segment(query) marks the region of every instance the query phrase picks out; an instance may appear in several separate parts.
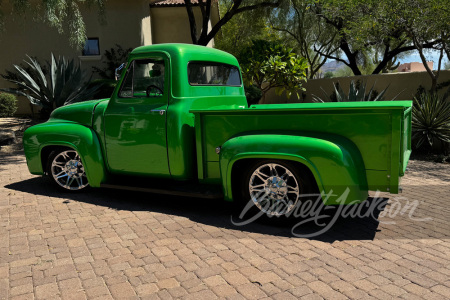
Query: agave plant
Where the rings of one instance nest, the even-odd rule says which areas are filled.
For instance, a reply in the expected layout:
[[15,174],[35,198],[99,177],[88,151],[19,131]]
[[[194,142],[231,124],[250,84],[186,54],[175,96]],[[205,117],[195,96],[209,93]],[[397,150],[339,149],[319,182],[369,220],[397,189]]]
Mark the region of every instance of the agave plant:
[[42,107],[41,114],[48,115],[54,109],[61,106],[90,99],[101,85],[89,85],[92,78],[87,79],[86,73],[82,71],[79,64],[75,64],[74,60],[67,61],[64,57],[58,57],[57,60],[53,54],[51,56],[51,63],[49,63],[49,73],[47,77],[43,71],[43,67],[34,59],[27,55],[29,61],[23,60],[29,66],[28,71],[17,65],[13,65],[17,72],[18,79],[6,79],[17,85],[17,88],[7,89],[0,89],[0,90],[18,95],[25,96],[31,103]]
[[441,142],[443,144],[450,143],[450,102],[446,100],[446,96],[440,96],[435,92],[424,92],[414,98],[413,102],[412,121],[412,139],[416,148],[420,148],[423,144],[431,146],[437,141]]
[[[313,102],[345,102],[368,101],[379,101],[384,100],[383,97],[389,87],[387,87],[379,93],[374,89],[375,84],[371,87],[368,93],[366,95],[366,87],[367,83],[363,82],[359,84],[352,80],[349,88],[349,92],[347,95],[343,90],[339,82],[333,84],[334,88],[335,97],[328,95],[322,87],[320,88],[324,94],[325,98],[321,98],[318,96],[312,95]],[[393,101],[397,96],[392,99]]]

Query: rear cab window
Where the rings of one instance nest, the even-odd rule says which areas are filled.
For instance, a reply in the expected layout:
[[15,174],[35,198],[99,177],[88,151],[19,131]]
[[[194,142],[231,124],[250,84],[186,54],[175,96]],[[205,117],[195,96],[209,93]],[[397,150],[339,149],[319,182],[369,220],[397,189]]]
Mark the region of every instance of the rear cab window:
[[229,86],[240,87],[242,84],[241,78],[239,70],[236,66],[221,63],[211,62],[207,62],[193,61],[188,63],[188,78],[190,86]]

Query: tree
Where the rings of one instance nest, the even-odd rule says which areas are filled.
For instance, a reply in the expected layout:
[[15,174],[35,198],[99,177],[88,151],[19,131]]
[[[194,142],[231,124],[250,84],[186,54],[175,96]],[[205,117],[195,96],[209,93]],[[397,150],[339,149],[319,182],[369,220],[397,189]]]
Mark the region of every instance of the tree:
[[334,77],[334,73],[330,71],[327,71],[323,76],[323,78],[332,78]]
[[[400,3],[401,4],[397,12],[402,20],[398,26],[402,26],[404,31],[411,40],[414,47],[418,52],[424,66],[432,81],[431,91],[436,91],[437,83],[440,73],[442,60],[446,52],[448,57],[448,44],[450,40],[450,21],[448,3],[443,3],[439,0],[401,0]],[[426,50],[423,45],[429,43],[434,40],[435,42],[432,48],[439,51],[439,56],[437,65],[437,69],[435,72],[428,66],[424,51]]]
[[317,17],[310,9],[310,1],[300,0],[291,0],[289,6],[285,6],[279,13],[272,14],[270,20],[273,29],[282,33],[287,41],[294,48],[296,52],[307,59],[309,66],[307,73],[308,78],[312,79],[315,78],[322,66],[326,63],[327,59],[322,53],[329,55],[336,52],[339,48],[337,44],[338,33],[333,27],[322,19]]
[[[240,51],[245,48],[252,45],[252,40],[256,40],[260,39],[267,40],[273,40],[278,38],[278,35],[270,27],[267,12],[260,9],[256,9],[254,10],[235,15],[231,20],[224,25],[214,39],[214,47],[232,54],[235,56],[239,55]],[[221,1],[219,4],[219,9],[222,18],[228,10],[226,1]]]
[[444,69],[446,70],[450,70],[450,60],[448,60],[444,65]]
[[275,41],[255,40],[252,45],[244,49],[239,56],[240,59],[244,82],[247,85],[255,85],[261,89],[262,93],[262,101],[264,102],[266,93],[274,87],[280,95],[284,90],[289,98],[293,92],[299,97],[298,91],[301,89],[301,84],[306,81],[306,70],[308,67],[306,59],[294,53],[280,42]]
[[[80,5],[86,5],[89,7],[96,6],[99,12],[99,18],[101,22],[104,22],[104,12],[106,0],[41,0],[37,1],[27,0],[7,0],[12,8],[12,13],[21,16],[30,11],[37,20],[44,22],[57,29],[60,34],[61,34],[68,30],[70,45],[80,49],[84,46],[86,39],[86,30],[84,21],[80,11]],[[3,14],[1,0],[0,2],[0,30],[5,30],[1,17]]]
[[[426,7],[412,3],[415,2],[426,2],[426,0],[401,0],[397,1],[377,0],[309,0],[309,7],[316,15],[332,26],[339,35],[339,51],[331,55],[317,49],[317,52],[326,57],[335,59],[347,65],[355,75],[361,75],[360,65],[364,65],[367,58],[364,52],[370,49],[378,51],[381,57],[372,74],[378,74],[399,54],[417,49],[418,45],[414,45],[412,38],[405,25],[405,19],[409,19],[407,12],[414,12],[414,16],[422,13]],[[427,19],[424,25],[428,25],[429,22],[434,22],[441,28],[449,28],[448,8],[444,8],[443,12],[439,13],[440,18]],[[443,42],[441,37],[434,35],[430,39],[417,41],[421,49],[431,49]],[[417,23],[408,23],[414,27]],[[432,0],[432,2],[440,2],[437,0]],[[440,7],[445,6],[443,3]]]
[[[223,0],[226,10],[218,22],[209,31],[209,23],[211,19],[211,8],[213,3],[218,0],[199,0],[198,5],[201,11],[202,17],[200,28],[200,34],[198,34],[197,25],[193,10],[193,4],[191,0],[184,0],[189,20],[191,37],[193,44],[203,45],[205,46],[210,42],[223,26],[231,20],[235,15],[257,9],[272,8],[278,7],[284,0]],[[165,0],[153,0],[152,3],[160,2]]]

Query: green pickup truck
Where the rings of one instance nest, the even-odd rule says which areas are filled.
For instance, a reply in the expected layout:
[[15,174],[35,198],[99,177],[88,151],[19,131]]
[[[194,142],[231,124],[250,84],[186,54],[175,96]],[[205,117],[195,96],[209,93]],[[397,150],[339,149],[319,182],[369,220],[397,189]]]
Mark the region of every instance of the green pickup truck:
[[220,198],[254,204],[255,208],[269,216],[289,215],[305,194],[319,193],[324,205],[348,204],[361,202],[367,199],[369,190],[397,193],[411,153],[411,101],[276,104],[247,106],[238,60],[230,54],[211,48],[181,44],[161,44],[136,48],[130,55],[119,82],[110,99],[81,102],[56,109],[47,122],[28,128],[24,135],[24,146],[28,167],[32,174],[47,174],[59,188],[74,191],[83,190],[87,187],[105,187],[209,198]]

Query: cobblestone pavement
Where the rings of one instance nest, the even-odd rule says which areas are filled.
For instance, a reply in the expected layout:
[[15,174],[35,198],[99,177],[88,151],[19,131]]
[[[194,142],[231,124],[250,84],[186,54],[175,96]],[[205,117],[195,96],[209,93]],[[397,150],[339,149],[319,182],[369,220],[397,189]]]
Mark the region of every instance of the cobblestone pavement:
[[[196,300],[221,298],[242,299],[272,298],[277,299],[360,299],[450,299],[450,234],[449,217],[450,167],[446,165],[415,161],[410,162],[410,170],[403,182],[404,192],[399,195],[382,195],[390,199],[381,198],[388,205],[376,213],[380,222],[371,217],[341,218],[325,233],[315,237],[301,238],[292,235],[291,228],[252,224],[242,227],[231,224],[231,206],[222,202],[128,192],[94,189],[82,194],[59,193],[44,178],[28,174],[23,154],[19,152],[14,155],[0,154],[0,299],[70,299],[183,298]],[[296,229],[297,234],[314,232],[322,228],[309,222]]]

